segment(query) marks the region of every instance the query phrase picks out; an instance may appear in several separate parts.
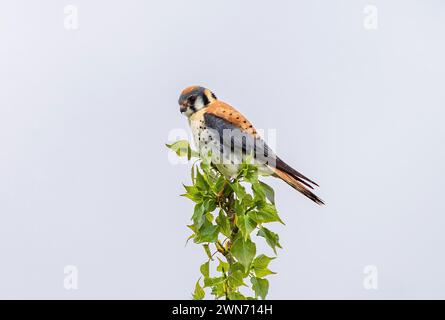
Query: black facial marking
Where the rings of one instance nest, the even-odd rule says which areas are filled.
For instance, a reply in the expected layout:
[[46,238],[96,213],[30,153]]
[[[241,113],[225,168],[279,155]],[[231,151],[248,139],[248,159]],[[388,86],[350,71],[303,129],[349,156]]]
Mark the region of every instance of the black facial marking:
[[190,104],[194,104],[196,100],[197,96],[195,95],[190,96],[188,99],[187,99]]
[[208,105],[210,102],[208,98],[204,93],[202,96],[203,97],[203,101],[204,105]]

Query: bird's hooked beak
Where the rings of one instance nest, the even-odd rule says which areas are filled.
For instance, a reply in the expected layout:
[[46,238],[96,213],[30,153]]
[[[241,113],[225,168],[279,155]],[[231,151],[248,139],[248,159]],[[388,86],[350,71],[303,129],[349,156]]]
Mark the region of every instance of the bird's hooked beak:
[[181,104],[180,102],[180,111],[181,113],[185,113],[186,112],[188,107],[186,102],[182,102]]

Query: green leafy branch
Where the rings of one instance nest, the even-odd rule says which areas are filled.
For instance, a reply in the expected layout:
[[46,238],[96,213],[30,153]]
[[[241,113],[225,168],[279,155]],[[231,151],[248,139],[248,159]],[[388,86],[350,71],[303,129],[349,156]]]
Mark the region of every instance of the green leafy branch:
[[[278,235],[264,225],[274,222],[283,223],[276,211],[273,188],[259,180],[257,168],[248,161],[242,164],[238,175],[232,179],[228,179],[218,171],[216,167],[192,149],[187,140],[181,140],[167,146],[180,157],[197,158],[191,169],[191,178],[192,184],[184,187],[186,192],[182,195],[195,203],[194,211],[191,219],[192,223],[188,227],[192,232],[187,242],[192,239],[194,243],[202,245],[208,259],[200,266],[201,278],[196,282],[193,299],[203,299],[207,288],[216,299],[223,298],[234,300],[255,299],[260,298],[265,299],[269,289],[269,281],[265,277],[276,273],[269,269],[269,263],[276,257],[269,257],[263,254],[257,254],[256,245],[251,236],[255,230],[258,237],[262,237],[277,255],[277,248],[281,248]],[[241,287],[250,287],[254,295],[250,297],[240,292]],[[211,265],[216,265],[216,276],[210,274]]]

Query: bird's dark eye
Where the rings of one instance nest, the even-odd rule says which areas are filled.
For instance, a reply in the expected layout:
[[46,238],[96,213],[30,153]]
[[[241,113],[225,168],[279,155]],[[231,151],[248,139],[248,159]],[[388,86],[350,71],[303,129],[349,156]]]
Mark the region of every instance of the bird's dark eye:
[[189,103],[193,104],[196,100],[197,97],[195,96],[190,96],[188,99]]

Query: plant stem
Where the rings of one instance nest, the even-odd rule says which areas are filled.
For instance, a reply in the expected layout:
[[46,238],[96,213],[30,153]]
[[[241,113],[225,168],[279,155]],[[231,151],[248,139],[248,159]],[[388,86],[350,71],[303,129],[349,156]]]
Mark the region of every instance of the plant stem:
[[[231,192],[228,197],[228,203],[226,207],[227,208],[226,212],[229,220],[230,222],[231,231],[231,235],[228,241],[227,253],[226,258],[229,265],[229,266],[228,274],[229,278],[232,273],[233,272],[232,267],[235,262],[231,254],[230,249],[238,232],[238,227],[236,226],[235,219],[235,212],[233,208],[235,201],[234,194],[235,193]],[[227,299],[229,299],[229,297],[232,292],[232,288],[228,285],[228,295]]]

